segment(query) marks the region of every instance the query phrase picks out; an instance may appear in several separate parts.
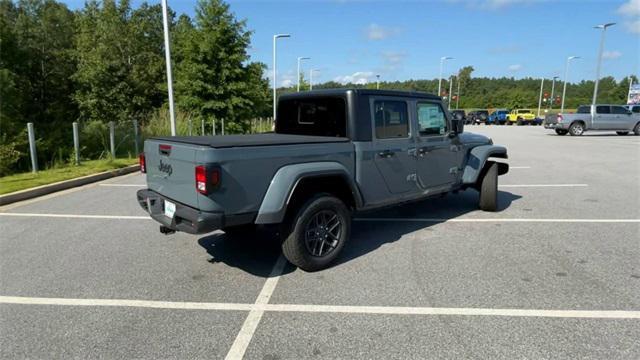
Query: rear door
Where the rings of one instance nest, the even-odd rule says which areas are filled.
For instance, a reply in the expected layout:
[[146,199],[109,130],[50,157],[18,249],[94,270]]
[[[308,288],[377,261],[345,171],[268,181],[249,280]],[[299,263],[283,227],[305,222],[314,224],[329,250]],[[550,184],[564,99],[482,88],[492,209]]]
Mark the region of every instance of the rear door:
[[147,171],[147,182],[149,189],[153,190],[166,197],[180,203],[193,207],[198,207],[198,194],[195,188],[195,161],[196,153],[201,147],[196,145],[192,145],[152,139],[145,141],[145,156]]
[[461,147],[457,143],[457,139],[449,137],[450,124],[440,103],[420,100],[416,102],[417,135],[416,139],[417,177],[418,183],[423,190],[438,188],[447,188],[455,182],[459,169],[461,154]]
[[371,97],[370,103],[373,119],[373,137],[372,142],[375,149],[374,156],[374,163],[385,183],[388,190],[391,194],[406,194],[417,193],[417,187],[415,183],[415,159],[409,153],[415,149],[411,133],[409,114],[409,102],[403,99],[391,97]]

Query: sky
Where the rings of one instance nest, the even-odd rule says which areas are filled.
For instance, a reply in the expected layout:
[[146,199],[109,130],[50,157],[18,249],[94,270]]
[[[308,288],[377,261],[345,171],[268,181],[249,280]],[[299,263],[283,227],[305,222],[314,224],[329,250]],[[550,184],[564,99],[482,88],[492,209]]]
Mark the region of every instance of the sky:
[[[595,79],[598,48],[602,31],[592,28],[598,24],[613,22],[618,24],[607,29],[601,75],[621,79],[629,75],[640,73],[640,0],[449,0],[413,1],[293,0],[283,1],[229,0],[230,7],[238,19],[246,19],[248,29],[253,31],[252,45],[249,51],[252,60],[265,63],[272,72],[272,38],[274,34],[287,33],[292,37],[278,40],[278,87],[294,84],[298,56],[312,57],[302,63],[306,79],[314,68],[314,83],[329,81],[365,83],[375,81],[377,74],[382,81],[438,78],[441,57],[446,56],[455,58],[444,62],[443,78],[456,73],[463,66],[472,65],[475,70],[472,76],[532,78],[560,76],[564,78],[566,59],[570,56],[581,57],[570,62],[569,82]],[[197,0],[167,0],[175,11],[193,16]],[[67,0],[71,8],[82,7],[83,0]],[[133,1],[134,7],[142,1]]]

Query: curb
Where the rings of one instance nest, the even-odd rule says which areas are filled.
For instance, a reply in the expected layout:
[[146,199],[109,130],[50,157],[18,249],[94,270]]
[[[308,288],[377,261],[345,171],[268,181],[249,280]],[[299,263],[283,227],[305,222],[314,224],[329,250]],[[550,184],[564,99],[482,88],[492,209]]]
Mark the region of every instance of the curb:
[[6,205],[16,202],[30,199],[59,191],[68,189],[107,179],[128,174],[139,171],[140,167],[139,165],[131,165],[131,166],[90,175],[40,186],[33,188],[18,191],[2,195],[0,195],[0,206]]

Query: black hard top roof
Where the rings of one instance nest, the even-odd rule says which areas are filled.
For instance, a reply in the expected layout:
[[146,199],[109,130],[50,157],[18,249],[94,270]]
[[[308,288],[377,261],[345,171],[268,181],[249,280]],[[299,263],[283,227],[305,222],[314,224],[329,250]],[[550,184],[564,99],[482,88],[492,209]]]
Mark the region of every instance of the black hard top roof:
[[343,96],[348,93],[352,92],[357,95],[367,95],[390,96],[420,98],[434,100],[441,100],[441,98],[435,95],[423,92],[413,91],[389,90],[363,89],[346,88],[342,89],[323,89],[290,93],[281,95],[280,99],[285,100],[289,99],[313,97],[318,96]]

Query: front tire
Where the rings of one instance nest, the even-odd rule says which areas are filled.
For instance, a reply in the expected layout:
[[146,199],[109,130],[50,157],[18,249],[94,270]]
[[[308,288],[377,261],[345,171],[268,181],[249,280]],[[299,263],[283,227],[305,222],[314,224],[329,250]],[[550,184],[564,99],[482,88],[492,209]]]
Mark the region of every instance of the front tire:
[[572,136],[581,136],[584,132],[584,126],[583,124],[579,122],[574,122],[569,128],[569,134]]
[[310,199],[295,213],[292,219],[286,226],[289,230],[284,232],[285,237],[282,246],[283,254],[289,262],[305,271],[315,271],[327,268],[332,261],[339,255],[350,235],[351,227],[351,217],[347,206],[339,199],[327,194],[321,194]]
[[493,162],[489,166],[481,181],[479,189],[480,193],[479,204],[479,208],[484,211],[494,212],[497,211],[498,199],[498,164]]

